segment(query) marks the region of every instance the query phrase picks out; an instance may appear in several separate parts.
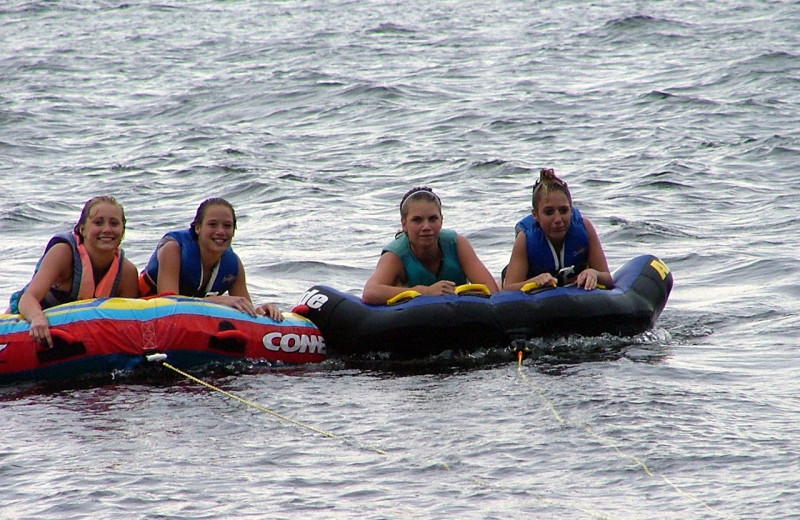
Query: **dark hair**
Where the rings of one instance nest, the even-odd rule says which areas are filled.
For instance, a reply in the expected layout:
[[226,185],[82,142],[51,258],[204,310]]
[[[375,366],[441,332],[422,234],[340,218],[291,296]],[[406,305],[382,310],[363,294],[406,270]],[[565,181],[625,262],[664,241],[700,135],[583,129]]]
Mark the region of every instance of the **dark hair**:
[[120,210],[122,214],[123,234],[126,227],[126,219],[123,206],[112,196],[104,195],[92,197],[84,205],[79,218],[73,229],[74,233],[80,237],[83,241],[83,236],[80,229],[86,222],[89,218],[90,210],[96,205],[100,203],[108,203],[117,206]]
[[549,196],[552,192],[561,191],[566,195],[571,207],[572,203],[572,198],[566,182],[557,177],[552,168],[542,168],[540,171],[540,177],[533,186],[532,199],[532,206],[534,211],[536,210],[538,201],[545,197]]
[[408,213],[407,203],[413,199],[423,199],[435,203],[441,214],[441,200],[433,191],[430,187],[422,186],[411,188],[401,199],[400,206],[401,219],[404,219]]
[[193,221],[191,222],[190,227],[192,234],[196,236],[195,227],[201,225],[205,216],[206,211],[209,206],[218,205],[224,206],[231,210],[233,217],[234,230],[237,226],[237,223],[235,211],[232,205],[226,200],[222,198],[209,198],[202,202],[198,207]]

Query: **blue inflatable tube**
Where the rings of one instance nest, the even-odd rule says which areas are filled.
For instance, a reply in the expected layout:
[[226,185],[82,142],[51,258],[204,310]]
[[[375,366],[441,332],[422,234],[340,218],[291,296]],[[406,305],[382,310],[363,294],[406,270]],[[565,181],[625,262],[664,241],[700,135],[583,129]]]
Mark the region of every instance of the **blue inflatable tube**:
[[329,356],[359,356],[379,352],[394,360],[422,359],[449,350],[470,351],[476,349],[509,345],[513,340],[560,335],[578,334],[592,336],[606,333],[623,336],[636,335],[653,327],[664,308],[672,288],[673,280],[671,272],[662,261],[651,255],[643,255],[632,259],[613,273],[615,284],[613,290],[597,289],[589,291],[574,287],[545,288],[529,293],[518,291],[503,291],[490,295],[419,296],[401,304],[376,306],[365,304],[357,297],[323,285],[312,286],[303,296],[294,311],[307,317],[318,327],[326,343]]

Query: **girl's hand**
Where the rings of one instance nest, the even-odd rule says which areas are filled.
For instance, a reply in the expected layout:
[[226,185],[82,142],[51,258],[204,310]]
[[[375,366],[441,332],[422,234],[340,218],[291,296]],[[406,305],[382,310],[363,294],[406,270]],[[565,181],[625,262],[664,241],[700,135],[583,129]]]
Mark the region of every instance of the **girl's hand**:
[[582,287],[586,290],[591,290],[596,288],[598,280],[598,273],[595,269],[587,268],[578,275],[576,282],[577,287]]
[[265,315],[274,320],[275,321],[280,322],[284,319],[281,311],[277,305],[273,303],[268,303],[262,305],[255,310],[260,315]]
[[526,283],[534,282],[538,284],[539,287],[545,287],[550,286],[555,287],[558,283],[557,279],[549,273],[542,273],[527,280]]
[[430,296],[437,296],[450,294],[454,294],[456,286],[454,282],[446,280],[441,280],[430,286],[425,287],[423,291],[418,291],[422,294]]
[[31,320],[30,329],[30,335],[34,341],[51,348],[53,347],[53,343],[49,328],[49,322],[44,314],[41,314]]
[[217,295],[213,296],[208,296],[206,299],[213,302],[229,306],[243,312],[255,317],[257,314],[256,309],[251,301],[247,298],[243,296]]

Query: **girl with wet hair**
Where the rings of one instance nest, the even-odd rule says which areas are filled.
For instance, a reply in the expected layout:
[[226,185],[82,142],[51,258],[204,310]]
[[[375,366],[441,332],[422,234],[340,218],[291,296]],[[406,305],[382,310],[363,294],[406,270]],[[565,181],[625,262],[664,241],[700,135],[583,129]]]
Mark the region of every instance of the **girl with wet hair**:
[[414,187],[403,196],[400,203],[401,231],[391,243],[384,247],[375,270],[364,286],[362,299],[365,303],[379,305],[406,290],[412,289],[423,295],[435,296],[454,293],[456,287],[468,282],[486,285],[492,293],[498,290],[496,282],[488,270],[480,260],[467,238],[452,230],[442,229],[443,221],[441,201],[430,187]]
[[87,201],[72,232],[56,235],[49,241],[30,281],[24,288],[11,296],[9,312],[21,314],[30,324],[30,334],[33,339],[52,348],[53,343],[48,320],[43,310],[62,303],[98,297],[120,297],[135,298],[139,296],[136,266],[126,258],[120,245],[125,233],[126,220],[123,207],[115,198],[108,196],[98,196]]
[[557,177],[553,169],[541,169],[539,178],[533,188],[531,214],[522,219],[516,226],[517,234],[503,281],[503,290],[516,290],[533,281],[542,287],[574,283],[579,287],[589,290],[601,285],[607,288],[613,287],[613,281],[603,249],[596,231],[590,220],[573,207],[572,198],[566,182]]
[[203,298],[238,309],[253,316],[266,315],[276,321],[283,321],[282,311],[275,304],[269,303],[256,307],[253,303],[247,287],[245,270],[241,260],[231,247],[237,224],[234,208],[227,200],[220,198],[211,198],[202,202],[197,209],[196,214],[188,229],[170,231],[163,236],[139,277],[139,286],[143,297],[163,293],[170,293]]

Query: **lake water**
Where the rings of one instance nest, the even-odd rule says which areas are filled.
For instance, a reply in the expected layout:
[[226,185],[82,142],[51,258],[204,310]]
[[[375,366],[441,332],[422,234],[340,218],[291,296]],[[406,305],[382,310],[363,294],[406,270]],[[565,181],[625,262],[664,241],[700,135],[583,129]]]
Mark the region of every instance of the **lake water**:
[[115,194],[127,209],[126,254],[141,268],[163,232],[188,225],[202,199],[219,195],[233,202],[240,221],[234,245],[244,262],[255,301],[274,301],[287,311],[317,282],[358,294],[399,224],[399,197],[413,185],[431,185],[443,199],[445,224],[467,236],[491,271],[498,275],[510,256],[514,223],[530,209],[530,188],[540,167],[552,167],[570,184],[576,204],[599,230],[612,270],[637,254],[654,253],[667,263],[676,278],[672,296],[655,329],[636,338],[567,338],[531,341],[539,354],[520,365],[492,350],[401,367],[348,365],[333,359],[317,366],[267,368],[196,375],[261,408],[247,405],[174,373],[149,380],[118,378],[84,383],[0,388],[0,517],[5,519],[430,518],[790,519],[800,517],[800,365],[798,361],[800,216],[800,4],[796,1],[562,1],[221,1],[149,2],[8,0],[0,6],[0,229],[6,274],[0,281],[2,298],[25,284],[49,236],[72,227],[85,200],[96,194]]

